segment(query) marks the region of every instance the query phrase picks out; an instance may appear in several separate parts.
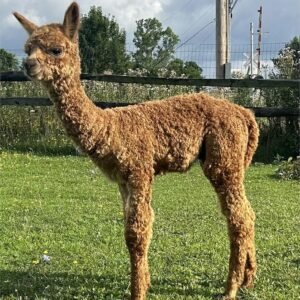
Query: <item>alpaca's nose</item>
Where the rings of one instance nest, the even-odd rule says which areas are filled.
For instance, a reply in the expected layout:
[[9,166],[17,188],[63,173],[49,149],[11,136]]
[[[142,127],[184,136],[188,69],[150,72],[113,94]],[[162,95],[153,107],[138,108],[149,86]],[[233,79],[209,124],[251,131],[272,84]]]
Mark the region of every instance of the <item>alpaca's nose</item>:
[[38,63],[36,59],[28,59],[24,61],[24,66],[27,72],[28,71],[29,71],[38,65]]

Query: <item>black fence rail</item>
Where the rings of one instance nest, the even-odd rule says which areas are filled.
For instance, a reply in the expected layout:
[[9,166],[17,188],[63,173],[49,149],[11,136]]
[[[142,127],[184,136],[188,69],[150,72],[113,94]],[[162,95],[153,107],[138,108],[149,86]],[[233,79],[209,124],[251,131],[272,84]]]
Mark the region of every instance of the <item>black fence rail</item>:
[[[300,90],[300,80],[278,80],[256,79],[194,79],[172,78],[139,77],[118,75],[90,74],[81,74],[81,79],[86,80],[99,81],[115,83],[141,84],[154,85],[174,85],[187,86],[202,87],[206,86],[213,87],[244,88],[254,88],[258,89],[263,88],[296,88]],[[266,107],[247,107],[255,113],[256,117],[300,117],[300,107],[290,108]],[[47,98],[8,97],[6,98],[0,98],[0,105],[40,106],[48,106],[52,105],[51,101]],[[5,72],[0,74],[0,81],[5,82],[21,82],[31,80],[22,73],[24,72]],[[131,103],[107,102],[94,102],[98,107],[105,108],[110,108],[129,105],[133,105]]]
[[[176,78],[145,77],[141,77],[120,75],[94,74],[81,74],[81,80],[88,80],[118,83],[145,84],[156,85],[176,85],[201,87],[205,86],[216,87],[230,87],[235,88],[239,87],[246,88],[284,88],[282,87],[299,88],[300,90],[300,80],[288,80],[254,79],[198,79]],[[0,81],[30,81],[30,79],[25,76],[23,72],[4,72],[0,74]]]

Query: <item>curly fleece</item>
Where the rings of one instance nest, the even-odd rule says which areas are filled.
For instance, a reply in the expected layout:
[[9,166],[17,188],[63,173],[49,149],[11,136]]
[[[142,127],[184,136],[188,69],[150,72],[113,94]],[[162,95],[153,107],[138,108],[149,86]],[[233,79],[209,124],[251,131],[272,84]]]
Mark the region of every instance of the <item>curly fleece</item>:
[[147,290],[150,285],[150,275],[148,267],[148,250],[152,234],[152,227],[154,216],[151,206],[152,183],[156,174],[172,171],[182,172],[187,170],[198,157],[205,174],[215,189],[220,200],[222,211],[227,220],[230,245],[229,273],[224,298],[234,299],[240,286],[252,287],[256,269],[254,234],[255,215],[246,197],[243,183],[245,170],[250,164],[258,143],[258,128],[253,114],[248,110],[221,99],[216,99],[203,93],[175,96],[167,99],[153,101],[128,107],[103,110],[97,108],[86,95],[80,81],[80,62],[77,38],[79,23],[79,7],[74,1],[66,12],[63,24],[52,24],[39,27],[17,13],[14,14],[30,36],[25,46],[28,57],[26,61],[27,74],[34,80],[40,81],[47,89],[59,116],[68,134],[107,176],[118,183],[124,206],[125,239],[129,251],[131,264],[131,299],[138,300],[145,299]]

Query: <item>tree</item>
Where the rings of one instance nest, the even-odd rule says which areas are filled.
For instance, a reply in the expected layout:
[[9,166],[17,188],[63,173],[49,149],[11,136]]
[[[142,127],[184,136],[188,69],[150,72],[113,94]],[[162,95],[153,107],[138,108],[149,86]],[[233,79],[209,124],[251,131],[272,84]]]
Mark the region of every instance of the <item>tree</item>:
[[[284,48],[279,51],[278,56],[272,59],[274,66],[275,71],[274,71],[269,75],[271,79],[300,79],[300,36],[298,37],[294,37],[290,42],[286,44]],[[278,89],[264,90],[264,95],[266,102],[267,107],[268,106],[293,107],[297,107],[299,104],[299,89],[283,88]]]
[[170,62],[167,67],[167,74],[164,75],[167,77],[180,77],[184,72],[184,61],[180,59],[177,58],[171,61]]
[[19,62],[17,58],[14,54],[8,52],[2,48],[0,48],[0,72],[11,71],[15,71],[19,69]]
[[100,7],[93,6],[87,15],[84,15],[81,19],[81,26],[79,34],[79,40],[81,59],[81,64],[83,72],[92,73],[100,73],[106,71],[111,71],[118,74],[122,74],[128,69],[129,58],[126,54],[126,50],[125,46],[126,40],[126,36],[125,31],[120,29],[115,19],[104,16]]
[[[299,135],[300,133],[299,121],[297,117],[286,117],[284,122],[278,118],[273,118],[269,120],[270,127],[269,132],[267,137],[268,141],[272,141],[273,144],[268,147],[274,153],[284,157],[295,156],[299,155],[300,143]],[[280,50],[277,57],[272,60],[274,65],[275,71],[269,75],[271,79],[300,79],[300,35],[299,37],[295,37]],[[290,107],[292,108],[299,107],[300,100],[299,89],[297,88],[274,88],[272,89],[266,89],[262,90],[266,106],[283,107]]]
[[300,36],[295,36],[290,42],[286,44],[284,48],[279,51],[279,55],[278,57],[273,59],[273,61],[274,65],[277,70],[277,73],[272,75],[275,77],[283,79],[285,78],[296,79],[300,79]]
[[[232,97],[233,98],[231,98],[234,103],[244,106],[249,106],[247,107],[255,106],[253,99],[254,94],[254,90],[249,88],[233,88],[232,90],[231,88]],[[244,76],[246,75],[241,72],[237,71],[233,71],[231,75],[233,79],[244,79],[248,77],[249,76]]]
[[190,61],[185,62],[182,60],[177,58],[173,60],[167,65],[167,71],[165,75],[167,77],[177,77],[192,78],[196,79],[201,78],[202,68],[198,66],[196,62]]
[[134,33],[134,37],[133,41],[136,47],[136,51],[133,55],[134,68],[146,69],[149,75],[157,75],[158,69],[167,65],[173,57],[173,55],[175,52],[175,47],[179,40],[178,36],[174,33],[170,27],[163,29],[161,22],[155,18],[150,18],[146,19],[142,19],[136,22],[138,27]]
[[202,76],[201,75],[203,70],[202,69],[196,62],[192,61],[188,61],[186,62],[185,62],[184,66],[183,75],[184,73],[187,78],[193,78],[197,79],[198,78],[202,78]]

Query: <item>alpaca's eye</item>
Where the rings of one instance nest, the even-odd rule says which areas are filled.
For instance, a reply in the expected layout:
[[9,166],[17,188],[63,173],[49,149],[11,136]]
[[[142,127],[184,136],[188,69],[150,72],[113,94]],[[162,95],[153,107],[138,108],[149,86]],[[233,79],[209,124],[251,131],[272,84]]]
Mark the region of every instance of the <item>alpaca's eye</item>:
[[28,55],[30,55],[30,53],[31,51],[29,47],[26,47],[25,49],[25,53]]
[[27,46],[26,44],[24,51],[25,49],[25,53],[29,56],[31,53],[33,49],[32,45],[28,44]]
[[55,56],[60,56],[62,53],[62,49],[57,47],[53,48],[52,48],[49,50],[50,54],[54,55]]

